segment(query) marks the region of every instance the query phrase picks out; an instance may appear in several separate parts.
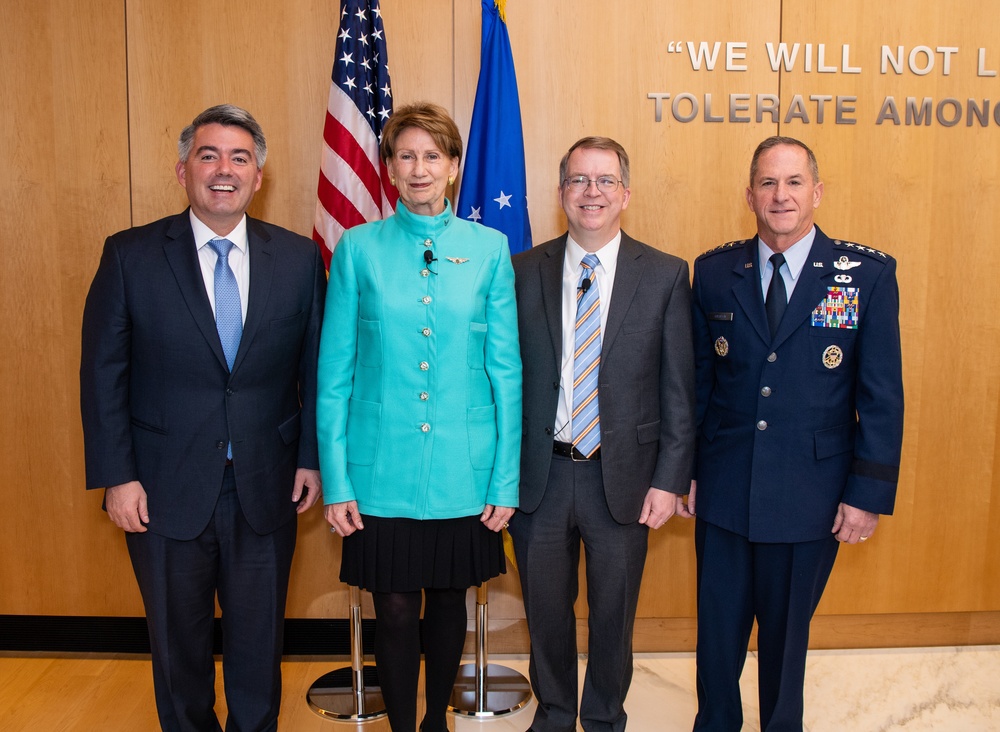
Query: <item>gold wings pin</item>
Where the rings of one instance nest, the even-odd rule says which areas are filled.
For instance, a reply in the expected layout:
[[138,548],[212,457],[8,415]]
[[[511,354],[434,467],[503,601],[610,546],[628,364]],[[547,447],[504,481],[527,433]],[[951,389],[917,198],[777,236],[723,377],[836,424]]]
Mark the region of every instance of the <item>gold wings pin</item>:
[[455,264],[463,264],[469,261],[469,258],[446,257],[447,260]]

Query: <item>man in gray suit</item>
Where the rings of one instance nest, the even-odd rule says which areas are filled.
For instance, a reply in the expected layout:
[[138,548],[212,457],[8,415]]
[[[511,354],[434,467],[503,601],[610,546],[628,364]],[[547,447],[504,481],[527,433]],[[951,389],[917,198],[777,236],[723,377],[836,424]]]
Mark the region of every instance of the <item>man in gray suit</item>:
[[530,675],[538,705],[531,729],[537,732],[571,732],[577,728],[577,657],[575,605],[581,540],[586,551],[589,616],[589,656],[579,717],[585,731],[625,730],[626,716],[623,705],[632,678],[632,635],[649,528],[657,529],[674,515],[689,489],[694,440],[694,377],[687,262],[633,240],[620,229],[620,217],[630,200],[628,155],[620,144],[608,138],[586,137],[575,143],[561,162],[559,193],[570,231],[514,258],[523,372],[523,430],[519,512],[510,520],[531,642]]

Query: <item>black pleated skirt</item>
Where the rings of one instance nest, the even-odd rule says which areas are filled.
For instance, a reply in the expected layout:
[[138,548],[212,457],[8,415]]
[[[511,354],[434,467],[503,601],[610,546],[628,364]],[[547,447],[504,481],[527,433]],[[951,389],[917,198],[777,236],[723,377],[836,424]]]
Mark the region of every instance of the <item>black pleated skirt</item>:
[[441,589],[463,589],[480,584],[506,571],[501,533],[491,531],[482,524],[478,515],[450,519],[428,520],[377,517],[362,514],[364,529],[344,538],[340,576],[341,581],[373,592],[410,592],[426,588]]

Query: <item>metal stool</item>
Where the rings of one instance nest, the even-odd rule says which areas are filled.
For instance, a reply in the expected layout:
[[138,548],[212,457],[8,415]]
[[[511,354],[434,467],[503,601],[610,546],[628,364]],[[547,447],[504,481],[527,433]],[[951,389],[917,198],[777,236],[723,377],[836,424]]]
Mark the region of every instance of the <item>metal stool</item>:
[[337,721],[360,723],[375,720],[387,714],[378,679],[376,665],[365,666],[363,660],[360,591],[358,587],[350,586],[351,622],[350,626],[351,666],[339,668],[325,674],[315,681],[307,693],[307,700],[311,709],[321,716]]
[[460,667],[451,696],[448,711],[456,715],[485,718],[501,716],[521,709],[529,702],[532,696],[530,685],[525,677],[513,669],[500,665],[488,663],[488,583],[484,582],[477,590],[476,647],[476,663],[464,664]]

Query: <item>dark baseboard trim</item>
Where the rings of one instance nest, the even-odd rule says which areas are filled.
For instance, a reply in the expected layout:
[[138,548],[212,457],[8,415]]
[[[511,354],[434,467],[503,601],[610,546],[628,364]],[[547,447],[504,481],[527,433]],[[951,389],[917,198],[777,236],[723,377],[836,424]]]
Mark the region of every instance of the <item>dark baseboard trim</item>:
[[[1000,644],[1000,611],[971,612],[816,616],[812,622],[809,646],[815,649],[905,647]],[[0,652],[104,653],[109,654],[149,654],[149,644],[145,619],[140,617],[0,615]],[[287,656],[350,656],[349,620],[345,619],[286,619],[283,653]],[[640,618],[636,620],[633,646],[636,652],[694,651],[696,638],[695,618]],[[524,619],[512,619],[490,630],[489,647],[493,654],[527,653],[530,648]],[[363,652],[372,655],[375,632],[375,620],[362,620]],[[578,643],[582,653],[587,649],[587,620],[581,617],[578,621]],[[216,619],[215,654],[222,653],[220,622]],[[467,633],[466,654],[475,652],[474,633]],[[755,648],[755,638],[751,638],[751,648]]]
[[[81,653],[149,654],[150,648],[145,618],[135,617],[0,615],[0,652],[46,652]],[[285,619],[284,654],[292,656],[327,655],[350,656],[349,623],[348,619]],[[362,634],[365,654],[373,653],[374,620],[362,620]],[[222,632],[220,620],[216,619],[214,653],[222,653]]]

